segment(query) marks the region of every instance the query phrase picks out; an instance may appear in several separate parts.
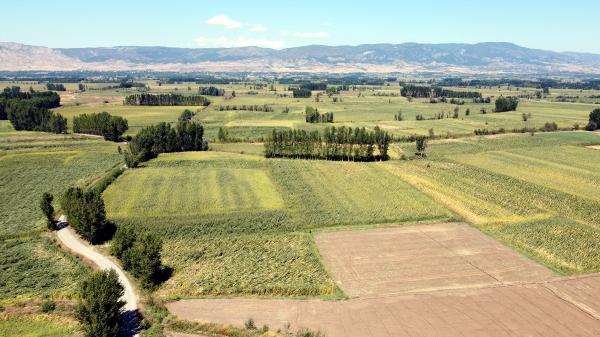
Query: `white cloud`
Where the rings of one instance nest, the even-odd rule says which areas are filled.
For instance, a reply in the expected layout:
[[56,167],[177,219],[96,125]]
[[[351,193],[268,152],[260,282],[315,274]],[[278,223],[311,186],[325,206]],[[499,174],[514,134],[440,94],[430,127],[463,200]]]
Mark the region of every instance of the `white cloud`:
[[259,24],[253,24],[252,26],[251,24],[249,30],[253,32],[264,32],[268,31],[267,27],[263,25]]
[[216,15],[207,20],[206,23],[212,25],[219,25],[223,26],[228,29],[236,29],[241,27],[242,25],[241,23],[237,21],[232,19],[225,15]]
[[200,47],[223,47],[221,48],[240,47],[253,46],[258,47],[278,49],[284,48],[286,42],[282,40],[254,39],[243,37],[239,37],[236,39],[230,39],[224,36],[213,39],[203,37],[199,37],[194,40],[196,44]]
[[319,32],[296,32],[282,31],[281,30],[280,35],[285,36],[290,36],[304,38],[325,38],[330,37],[328,33],[323,31]]
[[330,27],[334,25],[330,22],[324,21],[325,22],[321,22],[320,25],[324,27]]

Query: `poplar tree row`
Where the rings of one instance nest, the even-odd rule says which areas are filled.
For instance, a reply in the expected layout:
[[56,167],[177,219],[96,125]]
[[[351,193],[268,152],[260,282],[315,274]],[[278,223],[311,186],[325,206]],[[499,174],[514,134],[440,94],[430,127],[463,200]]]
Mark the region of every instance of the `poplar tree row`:
[[364,128],[354,128],[342,126],[338,128],[334,127],[326,127],[321,135],[317,130],[309,132],[295,129],[279,131],[275,128],[265,143],[265,157],[272,158],[315,159],[365,162],[389,160],[388,151],[391,136],[377,126],[373,131],[369,131]]
[[401,92],[401,96],[405,97],[422,98],[438,97],[457,98],[481,98],[481,92],[457,91],[446,89],[436,86],[433,87],[429,86],[419,86],[411,84],[407,84],[402,88]]
[[0,119],[8,119],[16,130],[42,131],[58,133],[65,133],[67,129],[67,120],[59,114],[48,110],[60,106],[60,96],[54,92],[35,92],[31,88],[29,92],[22,92],[18,86],[5,88],[0,95]]
[[193,95],[188,96],[177,94],[154,94],[142,93],[140,94],[135,94],[125,97],[124,104],[127,105],[154,106],[207,106],[211,103],[205,96]]

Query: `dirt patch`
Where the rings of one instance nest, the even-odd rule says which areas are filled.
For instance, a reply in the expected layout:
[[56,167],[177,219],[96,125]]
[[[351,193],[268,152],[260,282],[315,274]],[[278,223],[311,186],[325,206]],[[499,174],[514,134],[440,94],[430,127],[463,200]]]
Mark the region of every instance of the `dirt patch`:
[[600,275],[561,279],[548,270],[517,254],[465,224],[442,223],[360,231],[343,231],[318,234],[316,240],[325,262],[333,277],[347,294],[354,298],[342,301],[303,300],[233,299],[211,299],[185,300],[167,304],[167,308],[181,319],[204,323],[209,322],[241,326],[249,318],[253,318],[258,326],[266,324],[275,329],[291,326],[292,330],[307,328],[322,331],[329,337],[459,336],[600,336],[600,307],[597,300],[600,296]]
[[588,148],[593,149],[600,150],[600,145],[593,145],[589,146],[585,146]]
[[442,223],[443,224],[413,226],[362,231],[342,231],[317,235],[316,242],[327,266],[337,284],[351,297],[377,296],[437,290],[487,286],[523,282],[541,281],[555,278],[553,273],[512,251],[466,224]]

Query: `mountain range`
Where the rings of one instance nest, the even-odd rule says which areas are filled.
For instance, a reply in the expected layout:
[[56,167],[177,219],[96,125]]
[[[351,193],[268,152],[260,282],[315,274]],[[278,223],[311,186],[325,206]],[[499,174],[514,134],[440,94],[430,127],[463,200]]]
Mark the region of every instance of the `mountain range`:
[[424,74],[528,74],[549,75],[566,74],[600,74],[600,55],[586,53],[558,52],[526,48],[511,43],[495,42],[472,44],[424,44],[414,43],[392,44],[367,44],[355,46],[336,46],[314,45],[282,49],[273,49],[254,47],[224,48],[186,48],[134,46],[79,48],[52,48],[0,41],[0,71],[39,70],[44,71],[95,70],[104,71],[133,70],[196,72],[316,72],[347,73],[354,72]]

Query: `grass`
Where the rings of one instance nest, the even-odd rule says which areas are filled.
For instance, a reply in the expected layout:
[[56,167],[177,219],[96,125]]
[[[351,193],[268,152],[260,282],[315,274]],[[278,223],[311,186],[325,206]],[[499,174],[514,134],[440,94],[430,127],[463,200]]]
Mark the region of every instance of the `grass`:
[[0,313],[0,336],[40,337],[57,337],[76,336],[79,329],[79,324],[72,318],[63,316],[46,314],[26,315],[10,315]]

